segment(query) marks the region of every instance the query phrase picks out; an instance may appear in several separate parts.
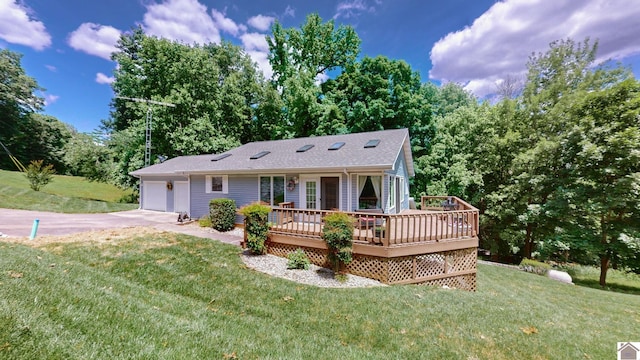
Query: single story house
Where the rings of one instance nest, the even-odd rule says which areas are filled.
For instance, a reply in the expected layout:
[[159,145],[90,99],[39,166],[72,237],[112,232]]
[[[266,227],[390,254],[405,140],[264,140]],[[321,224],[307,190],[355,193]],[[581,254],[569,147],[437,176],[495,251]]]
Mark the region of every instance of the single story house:
[[394,214],[409,208],[409,177],[415,176],[408,129],[395,129],[379,131],[248,143],[221,154],[213,154],[178,157],[129,173],[140,179],[140,207],[144,209],[171,212],[187,212],[191,218],[198,218],[209,213],[209,200],[216,198],[229,198],[235,200],[237,207],[259,200],[275,206],[288,201],[293,208],[308,209],[353,211],[374,209],[389,214]]

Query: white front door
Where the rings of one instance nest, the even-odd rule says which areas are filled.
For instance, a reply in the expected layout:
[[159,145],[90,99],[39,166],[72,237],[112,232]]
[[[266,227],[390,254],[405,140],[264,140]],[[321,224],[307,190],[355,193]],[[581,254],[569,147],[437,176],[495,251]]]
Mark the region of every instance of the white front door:
[[174,197],[174,212],[179,212],[177,213],[184,212],[189,213],[189,185],[187,181],[175,181],[173,185]]
[[153,210],[166,211],[167,196],[166,183],[165,181],[143,181],[142,208],[148,210]]
[[300,200],[301,208],[308,209],[320,209],[320,193],[319,178],[306,178],[301,180],[302,185],[300,190]]

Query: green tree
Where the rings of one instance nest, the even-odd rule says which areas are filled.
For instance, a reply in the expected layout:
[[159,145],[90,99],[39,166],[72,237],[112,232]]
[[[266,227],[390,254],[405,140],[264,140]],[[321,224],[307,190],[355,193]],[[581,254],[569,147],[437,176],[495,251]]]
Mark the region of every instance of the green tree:
[[563,238],[567,239],[571,248],[584,250],[600,258],[600,286],[606,286],[607,271],[612,264],[629,269],[640,267],[638,256],[640,249],[640,81],[630,79],[599,91],[585,92],[573,108],[572,121],[563,137],[562,161],[568,169],[568,176],[561,193],[563,197],[562,208],[565,214],[572,214],[562,233]]
[[320,117],[328,112],[322,106],[321,101],[324,96],[318,84],[319,75],[327,76],[327,72],[331,71],[342,70],[354,63],[359,52],[360,40],[352,27],[341,25],[336,28],[333,20],[323,23],[318,14],[311,14],[306,17],[306,21],[299,29],[291,28],[285,29],[277,20],[272,27],[272,35],[267,38],[270,51],[268,58],[273,70],[273,82],[275,87],[280,90],[283,103],[283,122],[275,132],[290,137],[308,136],[313,134],[318,127]]
[[75,132],[64,148],[64,160],[71,175],[85,177],[90,180],[95,181],[110,182],[113,171],[113,164],[111,160],[111,152],[104,141],[101,139],[86,133],[79,133]]
[[[30,157],[24,148],[16,149],[19,144],[17,137],[22,135],[24,122],[29,122],[27,115],[41,109],[44,103],[43,99],[35,95],[36,92],[44,90],[37,83],[35,79],[27,75],[21,65],[22,55],[7,49],[0,49],[0,139],[21,162],[27,163]],[[8,156],[0,156],[0,168],[15,170],[13,165]]]
[[[515,135],[509,146],[513,155],[509,165],[510,179],[497,190],[489,194],[490,207],[496,206],[489,214],[495,220],[494,225],[501,229],[499,239],[506,240],[512,250],[528,258],[532,257],[538,243],[555,235],[557,227],[561,227],[562,218],[558,203],[562,201],[558,196],[558,192],[569,175],[566,165],[561,159],[562,137],[571,114],[571,106],[584,92],[597,91],[619,81],[627,75],[622,69],[592,68],[598,44],[591,45],[588,39],[578,44],[570,40],[553,42],[546,53],[531,56],[528,64],[529,72],[523,94],[520,98],[511,124],[507,124],[507,132]],[[504,221],[511,221],[510,226]]]
[[[121,36],[118,44],[119,52],[113,53],[113,58],[118,64],[113,85],[116,96],[112,104],[114,109],[109,120],[104,122],[104,126],[114,135],[110,145],[114,150],[118,183],[131,185],[133,180],[128,176],[129,172],[143,166],[145,121],[150,106],[152,111],[152,162],[159,155],[170,157],[195,154],[221,152],[245,142],[254,140],[252,130],[256,128],[256,110],[266,97],[267,83],[257,71],[253,62],[240,48],[229,43],[198,45],[191,46],[146,35],[139,28]],[[123,98],[145,99],[174,104],[174,108],[131,101]]]

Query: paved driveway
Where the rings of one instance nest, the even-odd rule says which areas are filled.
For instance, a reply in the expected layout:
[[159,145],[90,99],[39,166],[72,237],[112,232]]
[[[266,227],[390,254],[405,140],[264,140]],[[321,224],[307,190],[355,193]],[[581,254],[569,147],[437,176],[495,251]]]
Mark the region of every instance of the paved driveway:
[[231,236],[226,234],[214,233],[205,229],[200,229],[196,226],[182,225],[177,222],[177,214],[144,210],[134,210],[110,213],[90,214],[69,214],[35,211],[4,209],[0,208],[0,233],[10,236],[21,237],[26,237],[30,236],[34,220],[39,218],[39,224],[37,235],[65,235],[88,231],[137,226],[152,226],[160,230],[176,232],[219,240],[228,243],[239,244],[242,239],[237,236]]

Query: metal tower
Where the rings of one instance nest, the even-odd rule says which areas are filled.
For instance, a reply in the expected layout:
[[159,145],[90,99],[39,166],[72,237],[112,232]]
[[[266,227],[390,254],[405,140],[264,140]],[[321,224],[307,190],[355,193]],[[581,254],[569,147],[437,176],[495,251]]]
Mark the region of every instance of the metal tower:
[[135,98],[116,96],[116,98],[138,102],[147,103],[148,105],[146,119],[145,142],[145,148],[144,167],[148,167],[150,165],[151,145],[151,139],[152,117],[152,109],[151,104],[164,106],[171,107],[175,107],[175,104],[168,103],[151,100],[149,99]]

